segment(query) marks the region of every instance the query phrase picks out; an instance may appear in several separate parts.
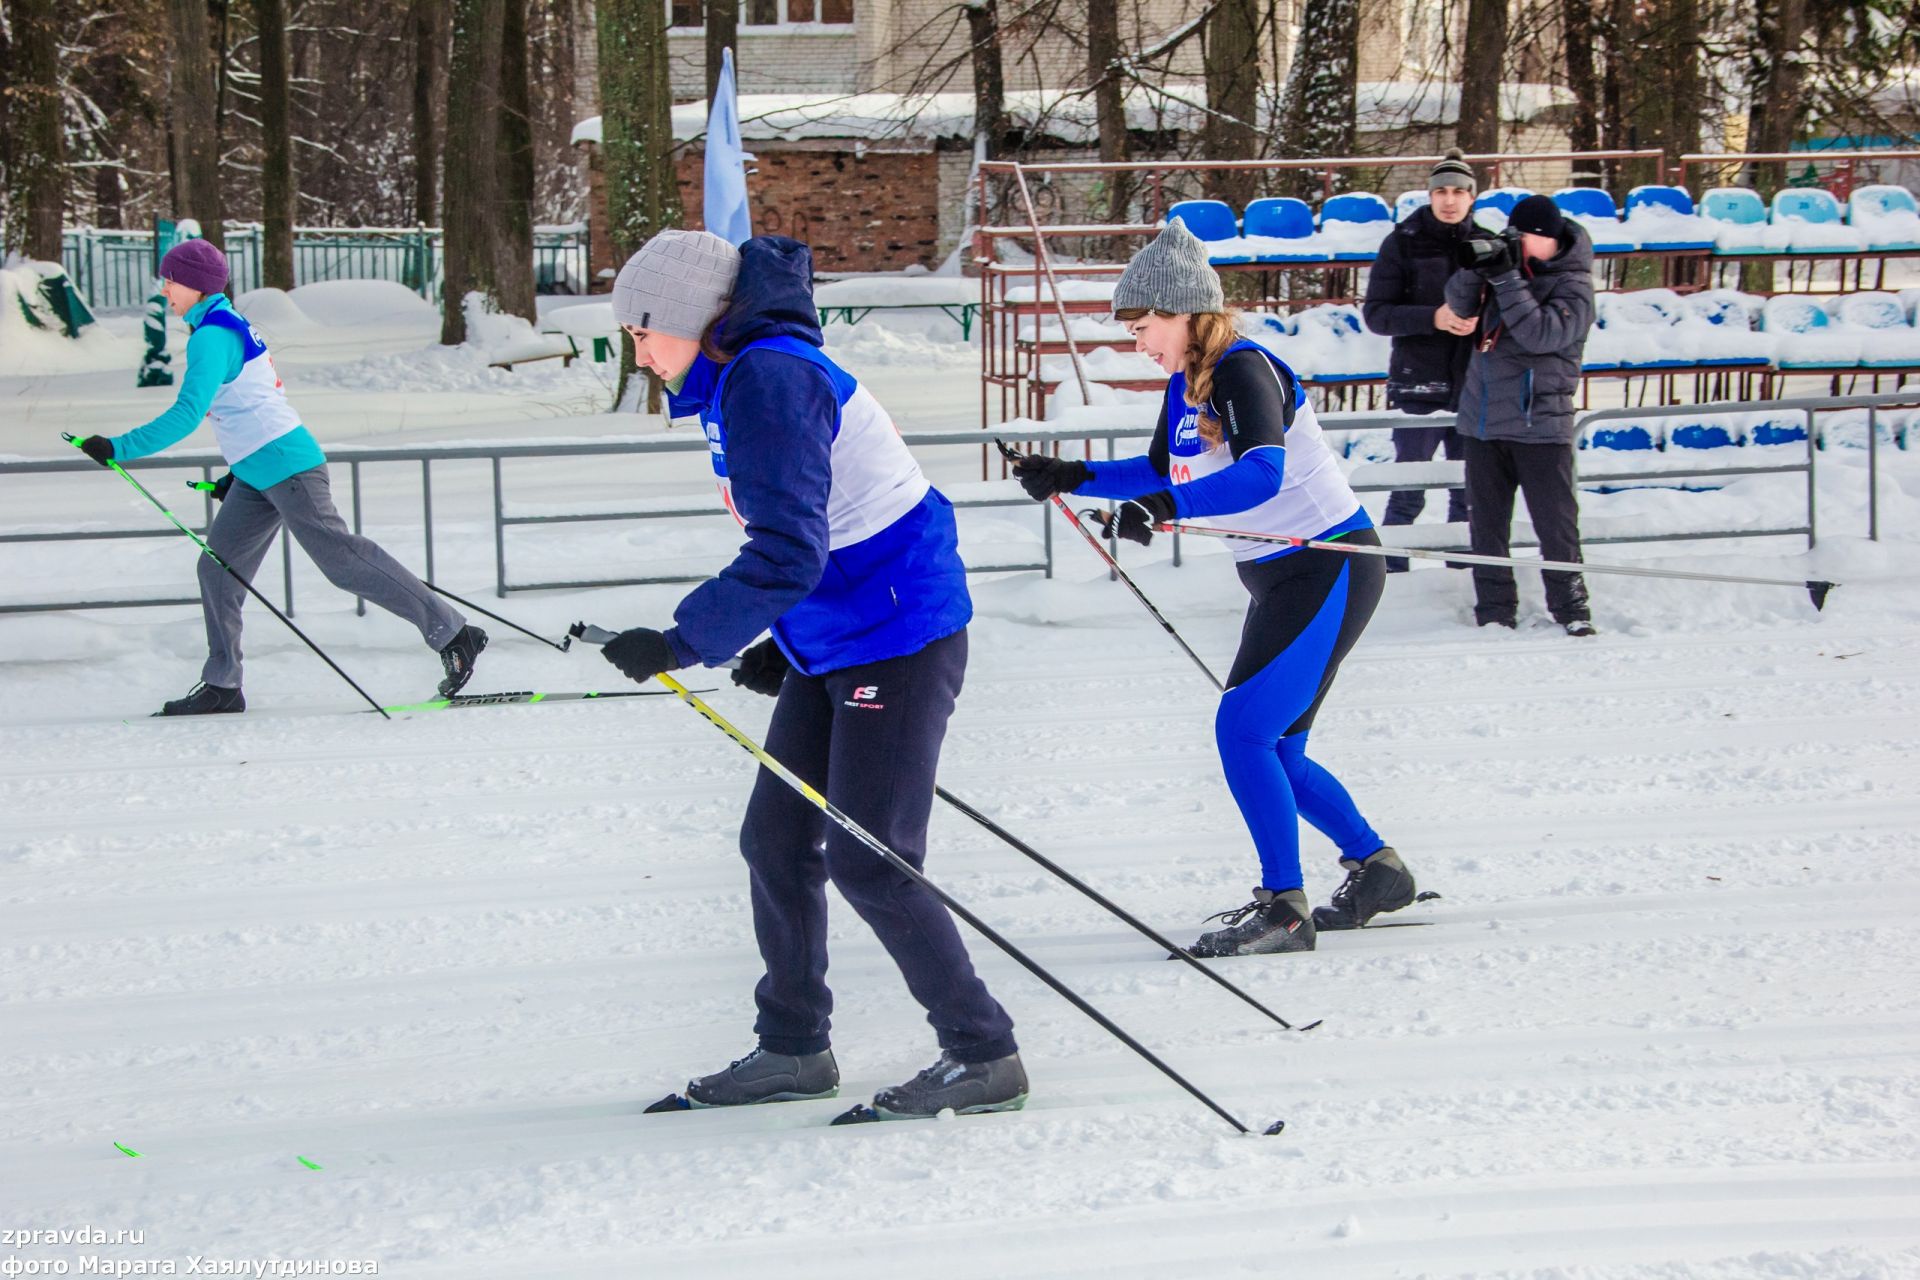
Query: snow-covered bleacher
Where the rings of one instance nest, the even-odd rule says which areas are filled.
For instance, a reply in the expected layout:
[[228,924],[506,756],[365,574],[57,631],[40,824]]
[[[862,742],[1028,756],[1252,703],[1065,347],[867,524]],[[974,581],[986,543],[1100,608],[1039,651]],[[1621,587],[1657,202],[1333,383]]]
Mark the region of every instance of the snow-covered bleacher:
[[[1649,183],[1630,190],[1623,209],[1607,191],[1591,187],[1565,187],[1552,194],[1564,215],[1584,227],[1602,257],[1647,253],[1702,253],[1717,257],[1762,254],[1817,255],[1866,252],[1920,252],[1920,202],[1903,186],[1875,185],[1857,188],[1846,205],[1819,188],[1788,188],[1775,195],[1771,206],[1749,187],[1710,188],[1697,205],[1685,187]],[[1180,219],[1209,245],[1210,260],[1219,267],[1371,262],[1391,227],[1429,202],[1426,191],[1404,191],[1392,203],[1371,192],[1348,192],[1328,197],[1317,213],[1306,201],[1292,197],[1265,197],[1251,201],[1241,213],[1217,198],[1181,201],[1168,210],[1167,220]],[[1473,206],[1474,221],[1491,232],[1503,230],[1515,204],[1534,192],[1520,187],[1495,187],[1479,194]]]

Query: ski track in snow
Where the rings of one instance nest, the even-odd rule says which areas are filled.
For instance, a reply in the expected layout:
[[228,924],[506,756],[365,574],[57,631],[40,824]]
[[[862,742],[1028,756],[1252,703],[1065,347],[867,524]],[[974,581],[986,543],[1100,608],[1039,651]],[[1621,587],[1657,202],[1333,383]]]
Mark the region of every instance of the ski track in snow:
[[[1308,1032],[1281,1030],[938,803],[930,873],[1255,1129],[1284,1118],[1281,1136],[1242,1138],[983,942],[972,954],[1015,1017],[1036,1094],[1022,1114],[827,1130],[832,1115],[931,1060],[933,1038],[882,951],[836,897],[832,922],[839,1101],[641,1118],[642,1106],[749,1049],[756,957],[734,834],[753,774],[740,750],[670,698],[414,714],[384,724],[264,613],[248,618],[249,714],[174,724],[144,714],[189,683],[203,643],[195,610],[0,619],[0,1226],[144,1230],[142,1246],[0,1248],[14,1259],[378,1259],[382,1274],[431,1278],[1115,1276],[1483,1277],[1487,1280],[1896,1280],[1920,1276],[1920,785],[1920,573],[1920,457],[1883,455],[1882,527],[1907,541],[1867,545],[1858,452],[1820,458],[1822,547],[1595,548],[1594,558],[1846,582],[1817,617],[1794,592],[1593,577],[1600,640],[1574,643],[1525,616],[1519,634],[1484,634],[1467,622],[1467,576],[1425,567],[1397,579],[1322,714],[1314,747],[1438,899],[1402,913],[1431,926],[1323,936],[1315,954],[1223,962],[1219,971]],[[977,580],[972,666],[943,760],[942,783],[1164,931],[1185,942],[1207,914],[1244,902],[1257,869],[1213,752],[1211,691],[1145,615],[1060,531],[1061,577]],[[439,672],[403,625],[353,613],[300,564],[300,622],[384,702],[422,696]],[[1143,585],[1217,672],[1230,662],[1243,597],[1218,549],[1189,547],[1187,568],[1132,552]],[[618,687],[592,651],[563,656],[496,628],[475,689]],[[577,616],[622,626],[664,619],[676,588],[486,598],[551,635]],[[971,404],[966,361],[926,374],[871,335],[861,341],[904,402]],[[362,432],[389,403],[350,365],[308,398],[340,406],[327,438]],[[514,408],[469,423],[479,396],[419,393],[422,432],[514,431]],[[481,524],[442,536],[442,581],[486,582],[491,542]],[[134,396],[45,379],[22,384],[105,425]],[[757,735],[772,705],[709,676],[720,711]],[[554,536],[555,555],[649,545],[624,527]],[[1330,845],[1307,832],[1308,892],[1321,901],[1340,877]],[[155,540],[115,555],[191,582],[179,548]],[[473,510],[478,478],[435,478],[437,510]],[[1703,495],[1597,495],[1593,507],[1633,513]],[[1770,491],[1730,486],[1710,500],[1759,513]],[[51,489],[15,518],[56,518]],[[660,533],[691,564],[707,543]]]

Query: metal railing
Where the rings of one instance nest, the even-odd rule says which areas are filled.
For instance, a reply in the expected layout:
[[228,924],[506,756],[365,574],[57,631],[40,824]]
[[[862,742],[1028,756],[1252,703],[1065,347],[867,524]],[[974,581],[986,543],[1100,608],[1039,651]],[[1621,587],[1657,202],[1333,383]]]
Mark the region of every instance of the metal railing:
[[[506,495],[506,464],[516,461],[707,453],[705,437],[691,433],[666,437],[571,444],[478,445],[441,448],[337,448],[330,463],[348,468],[351,489],[350,524],[357,533],[363,531],[362,467],[383,464],[419,464],[421,479],[420,531],[427,579],[435,575],[435,535],[432,466],[445,461],[486,461],[492,469],[491,509],[496,593],[698,581],[707,574],[672,574],[514,582],[508,573],[508,532],[511,528],[597,522],[724,517],[728,514],[709,490],[602,510],[560,509],[530,514],[511,510]],[[1578,424],[1694,415],[1794,411],[1806,413],[1808,429],[1804,459],[1729,464],[1703,459],[1698,467],[1582,471],[1579,483],[1659,485],[1670,482],[1774,474],[1805,474],[1805,515],[1801,523],[1729,530],[1644,532],[1586,539],[1593,544],[1801,535],[1813,546],[1817,530],[1816,449],[1821,413],[1867,410],[1868,538],[1878,540],[1878,412],[1895,407],[1920,407],[1920,388],[1909,392],[1594,410],[1580,415]],[[1038,511],[1043,553],[1036,561],[971,564],[970,572],[1041,571],[1050,577],[1054,567],[1053,533],[1047,504],[1034,504],[1004,484],[957,487],[948,491],[959,509],[1027,507]],[[78,525],[0,530],[0,544],[73,542],[178,536],[170,527],[96,528]],[[1148,439],[1153,429],[1145,426],[1095,428],[1022,424],[1011,433],[1020,440],[1103,445],[1106,458],[1116,457],[1118,441]],[[0,603],[0,613],[195,604],[190,596]],[[1413,420],[1397,413],[1323,416],[1323,429],[1332,436],[1407,426],[1451,425],[1444,414]],[[128,462],[129,470],[192,470],[209,479],[225,463],[216,453],[181,453]],[[79,460],[0,461],[0,483],[10,477],[98,471],[95,463]],[[975,429],[907,435],[913,449],[983,447],[986,437]],[[1360,492],[1441,486],[1393,479],[1391,464],[1380,464],[1375,478],[1355,484]],[[282,530],[281,547],[286,612],[294,613],[290,541]],[[212,503],[202,499],[201,530],[211,520]],[[1181,563],[1179,540],[1174,538],[1174,563]]]
[[[434,303],[440,300],[443,284],[442,230],[435,228],[305,228],[295,228],[294,263],[296,285],[351,279],[385,280],[399,283]],[[73,284],[96,310],[109,311],[142,307],[156,286],[152,231],[82,229],[63,233],[63,263]],[[585,294],[589,285],[588,231],[584,226],[538,227],[534,234],[534,274],[537,293]],[[235,295],[260,287],[263,230],[255,224],[227,225],[224,247],[232,277],[228,293]]]

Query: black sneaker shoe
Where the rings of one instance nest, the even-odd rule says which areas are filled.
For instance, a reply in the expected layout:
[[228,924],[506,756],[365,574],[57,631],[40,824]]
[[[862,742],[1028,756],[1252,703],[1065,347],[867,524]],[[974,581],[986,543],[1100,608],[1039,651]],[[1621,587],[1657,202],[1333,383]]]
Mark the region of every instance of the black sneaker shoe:
[[943,1052],[934,1064],[918,1073],[912,1080],[880,1091],[873,1099],[872,1108],[882,1119],[930,1118],[949,1108],[957,1114],[974,1114],[1022,1109],[1028,1096],[1028,1081],[1018,1053],[986,1062],[962,1063]]
[[1207,958],[1307,951],[1314,951],[1316,928],[1303,890],[1276,892],[1256,887],[1252,903],[1207,918],[1222,920],[1227,927],[1203,934],[1189,950],[1193,956]]
[[726,1069],[689,1082],[685,1096],[694,1108],[722,1107],[837,1097],[839,1080],[837,1065],[831,1050],[800,1056],[776,1053],[757,1048],[744,1057],[731,1063]]
[[202,683],[197,685],[184,697],[164,703],[162,709],[153,714],[158,717],[186,716],[245,712],[245,700],[239,688],[228,688]]
[[1400,910],[1415,900],[1416,881],[1393,848],[1383,847],[1363,860],[1342,859],[1341,865],[1349,870],[1345,882],[1332,894],[1330,906],[1314,908],[1313,919],[1317,928],[1332,931],[1348,930],[1364,926],[1374,915]]
[[1584,638],[1596,637],[1599,633],[1591,620],[1582,618],[1568,621],[1564,625],[1566,633],[1569,637]]
[[487,645],[488,637],[485,631],[466,624],[440,652],[446,675],[438,687],[439,697],[450,698],[456,695],[471,678],[477,658]]
[[1517,619],[1513,616],[1502,615],[1475,619],[1479,627],[1498,626],[1511,630],[1517,630]]

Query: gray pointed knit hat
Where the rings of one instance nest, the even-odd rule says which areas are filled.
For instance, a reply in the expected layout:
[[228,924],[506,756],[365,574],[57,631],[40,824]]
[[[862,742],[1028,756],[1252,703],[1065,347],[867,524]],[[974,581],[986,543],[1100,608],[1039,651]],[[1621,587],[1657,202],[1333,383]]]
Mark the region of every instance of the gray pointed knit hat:
[[623,265],[615,281],[612,304],[617,324],[690,339],[700,339],[713,319],[722,313],[733,291],[740,264],[739,251],[727,241],[708,232],[671,229],[657,233]]
[[1225,300],[1219,275],[1209,263],[1206,245],[1180,220],[1171,221],[1153,241],[1133,257],[1115,287],[1112,306],[1115,311],[1140,309],[1182,314],[1225,311]]

